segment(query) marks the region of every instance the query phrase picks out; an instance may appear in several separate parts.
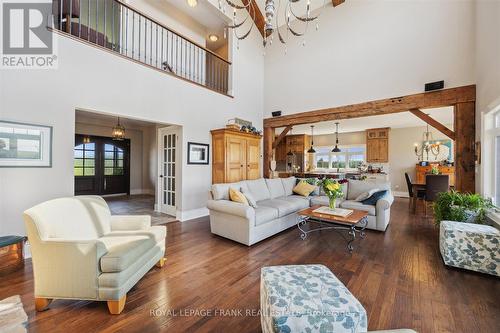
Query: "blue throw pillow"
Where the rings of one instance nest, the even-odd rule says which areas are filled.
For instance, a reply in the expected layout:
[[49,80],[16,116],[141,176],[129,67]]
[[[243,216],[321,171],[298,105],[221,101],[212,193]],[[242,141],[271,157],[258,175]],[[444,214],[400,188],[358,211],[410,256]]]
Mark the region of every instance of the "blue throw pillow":
[[381,191],[375,192],[372,196],[362,201],[361,202],[366,205],[376,205],[377,201],[386,195],[388,191],[387,190],[383,190]]

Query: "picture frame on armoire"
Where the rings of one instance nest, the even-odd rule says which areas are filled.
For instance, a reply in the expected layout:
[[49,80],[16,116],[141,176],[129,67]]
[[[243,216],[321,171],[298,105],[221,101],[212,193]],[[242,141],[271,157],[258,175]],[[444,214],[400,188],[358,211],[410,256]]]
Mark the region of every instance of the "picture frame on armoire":
[[187,164],[194,165],[208,165],[209,163],[209,144],[198,143],[192,142],[188,142],[188,149]]
[[0,167],[7,168],[47,168],[52,167],[52,144],[53,128],[49,126],[24,123],[0,120]]

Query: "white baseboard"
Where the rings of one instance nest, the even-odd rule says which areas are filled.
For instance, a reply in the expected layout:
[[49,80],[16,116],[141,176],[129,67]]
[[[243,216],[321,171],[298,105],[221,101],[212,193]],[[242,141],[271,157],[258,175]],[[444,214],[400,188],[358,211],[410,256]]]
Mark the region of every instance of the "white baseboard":
[[130,195],[138,195],[142,194],[153,195],[155,194],[155,191],[152,189],[131,189],[130,191]]
[[408,192],[398,191],[393,191],[393,195],[394,197],[398,197],[409,198],[409,194]]
[[179,211],[178,214],[178,219],[182,222],[202,217],[207,216],[209,215],[209,211],[207,207],[203,207],[201,208],[185,211]]

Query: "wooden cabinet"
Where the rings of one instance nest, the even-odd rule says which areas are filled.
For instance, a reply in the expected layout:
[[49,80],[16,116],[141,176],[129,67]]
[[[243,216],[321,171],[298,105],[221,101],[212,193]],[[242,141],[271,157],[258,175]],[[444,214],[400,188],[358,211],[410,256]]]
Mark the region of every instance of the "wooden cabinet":
[[[425,166],[416,165],[416,172],[415,183],[421,184],[425,184],[426,180],[426,175],[431,173],[432,166],[431,165]],[[450,179],[450,186],[455,186],[455,167],[451,166],[438,166],[438,171],[439,169],[440,174],[446,174],[450,176],[449,181]]]
[[387,163],[389,160],[389,128],[380,128],[376,129],[370,129],[366,130],[366,159],[368,163]]
[[243,180],[258,179],[260,176],[260,146],[261,136],[251,134],[229,129],[220,129],[211,131],[212,137],[212,183],[226,183],[237,182]]

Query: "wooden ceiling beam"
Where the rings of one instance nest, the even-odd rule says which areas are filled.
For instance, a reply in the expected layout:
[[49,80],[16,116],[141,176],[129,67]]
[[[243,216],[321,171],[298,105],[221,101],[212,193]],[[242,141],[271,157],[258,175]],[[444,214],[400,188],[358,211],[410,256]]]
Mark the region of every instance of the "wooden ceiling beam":
[[274,141],[272,147],[274,150],[278,145],[292,128],[292,126],[287,126]]
[[340,5],[346,1],[344,0],[332,0],[332,5],[335,7],[339,5]]
[[264,38],[264,29],[265,19],[255,1],[249,0],[242,0],[243,6],[247,6],[250,1],[252,1],[250,5],[250,6],[247,7],[247,10],[251,16],[254,11],[255,13],[254,22],[256,26],[263,38]]
[[454,141],[456,140],[455,132],[431,117],[427,114],[418,109],[411,109],[410,112],[431,126],[442,133],[447,136]]
[[412,109],[421,109],[451,106],[460,103],[474,102],[476,97],[476,89],[475,85],[445,89],[441,90],[379,100],[356,104],[317,110],[264,119],[264,127],[271,127],[275,128],[320,122],[341,119],[355,118],[403,112],[406,112]]

